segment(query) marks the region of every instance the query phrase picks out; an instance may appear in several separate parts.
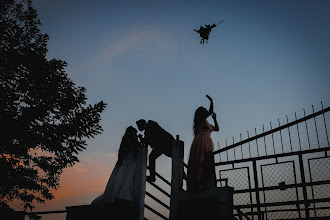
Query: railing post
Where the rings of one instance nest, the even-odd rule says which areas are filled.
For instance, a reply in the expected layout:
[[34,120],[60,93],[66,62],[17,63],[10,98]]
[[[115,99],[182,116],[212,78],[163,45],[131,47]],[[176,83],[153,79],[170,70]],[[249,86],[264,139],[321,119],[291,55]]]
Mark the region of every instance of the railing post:
[[138,220],[144,220],[144,209],[145,201],[146,181],[147,160],[147,155],[148,151],[146,146],[141,146],[143,147],[138,148],[136,156],[136,164],[135,183],[134,190],[136,195],[135,202],[138,212]]
[[179,141],[179,135],[177,135],[175,140],[172,145],[172,167],[171,188],[170,209],[170,220],[176,220],[179,212],[179,193],[181,189],[182,191],[183,181],[183,161],[184,145],[183,141]]
[[260,196],[259,192],[260,192],[259,188],[258,177],[257,169],[256,160],[253,160],[253,171],[255,187],[256,199],[257,206],[257,210],[258,220],[262,220],[263,218],[263,216],[261,212],[260,201]]
[[304,202],[306,218],[308,220],[310,219],[309,206],[307,190],[306,185],[305,173],[304,168],[304,166],[303,159],[301,151],[298,155],[299,159],[299,163],[300,169],[301,179],[303,191]]

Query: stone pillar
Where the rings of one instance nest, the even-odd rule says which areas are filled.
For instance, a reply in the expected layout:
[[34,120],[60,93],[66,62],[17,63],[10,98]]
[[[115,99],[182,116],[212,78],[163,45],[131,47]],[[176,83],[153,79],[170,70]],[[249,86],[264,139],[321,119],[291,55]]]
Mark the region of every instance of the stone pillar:
[[66,219],[67,220],[88,220],[93,219],[92,212],[90,205],[82,205],[78,206],[72,206],[66,207],[67,212]]
[[136,160],[136,169],[135,178],[134,189],[136,196],[135,202],[138,212],[138,220],[144,220],[144,209],[145,201],[146,181],[147,160],[147,155],[148,151],[146,146],[142,146],[144,147],[140,147],[137,151]]
[[184,144],[183,142],[179,140],[179,136],[177,135],[176,139],[173,143],[172,148],[172,167],[171,188],[170,209],[170,218],[168,219],[173,220],[178,219],[179,205],[179,193],[182,189],[183,181],[183,160],[184,148]]
[[229,220],[233,219],[233,193],[234,189],[231,187],[219,187],[221,188],[214,187],[210,187],[197,192],[193,192],[181,191],[179,198],[179,214],[177,219],[184,220],[201,220],[205,219],[210,220]]

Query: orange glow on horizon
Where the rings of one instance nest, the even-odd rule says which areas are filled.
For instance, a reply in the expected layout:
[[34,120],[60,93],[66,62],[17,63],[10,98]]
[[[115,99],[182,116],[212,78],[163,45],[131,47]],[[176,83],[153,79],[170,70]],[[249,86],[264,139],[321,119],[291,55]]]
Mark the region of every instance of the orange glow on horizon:
[[61,176],[60,183],[60,188],[52,191],[56,201],[57,200],[71,198],[83,195],[84,194],[101,194],[104,190],[115,164],[117,160],[117,154],[110,154],[105,156],[97,156],[103,159],[95,159],[97,158],[92,159],[88,157],[81,157],[80,160],[81,162],[76,164],[72,167],[66,169]]
[[[46,200],[44,204],[40,204],[35,202],[33,204],[36,208],[32,211],[41,211],[64,210],[66,206],[83,205],[90,204],[91,201],[104,191],[108,180],[117,161],[117,154],[107,154],[105,155],[83,156],[79,157],[80,162],[71,167],[65,169],[60,178],[60,187],[56,190],[51,188],[51,193],[53,193],[54,199],[52,200]],[[14,209],[20,210],[20,202],[16,201]]]

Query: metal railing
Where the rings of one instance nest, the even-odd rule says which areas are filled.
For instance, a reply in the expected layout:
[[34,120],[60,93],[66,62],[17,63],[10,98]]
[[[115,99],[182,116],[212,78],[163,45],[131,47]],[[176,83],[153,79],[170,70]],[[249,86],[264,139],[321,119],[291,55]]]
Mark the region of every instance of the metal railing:
[[[146,191],[145,195],[152,199],[157,204],[161,205],[165,210],[169,212],[170,208],[162,199],[158,198],[147,191]],[[146,181],[163,195],[165,195],[165,199],[166,198],[170,199],[171,195],[159,186],[153,182],[149,181]],[[153,213],[162,219],[168,220],[167,219],[169,218],[159,213],[161,212],[157,211],[153,208],[155,204],[151,205],[145,204],[145,208]],[[159,174],[156,172],[155,171],[156,177],[157,177],[162,181],[169,186],[171,186],[171,183]],[[146,168],[149,169],[149,167]]]
[[[329,124],[329,118],[330,107],[324,109],[321,102],[321,110],[316,112],[312,105],[312,113],[306,117],[305,110],[303,117],[298,120],[295,112],[295,121],[289,122],[286,115],[286,125],[281,125],[278,119],[278,127],[274,128],[270,122],[270,129],[265,132],[265,126],[262,127],[262,133],[258,134],[255,128],[255,136],[251,137],[247,131],[247,137],[244,141],[240,134],[240,141],[232,144],[214,152],[216,159],[218,155],[219,161],[215,165],[219,175],[218,181],[221,187],[224,183],[235,188],[233,204],[252,219],[308,219],[320,217],[330,216],[330,159],[329,154],[330,150],[327,124]],[[235,216],[240,218],[240,213],[236,211]]]
[[[314,113],[314,108],[312,105],[313,113],[307,116],[305,113],[305,109],[303,109],[304,113],[304,117],[297,120],[297,116],[295,112],[295,118],[296,120],[289,123],[288,120],[288,116],[286,116],[287,124],[281,125],[279,118],[278,121],[278,127],[273,129],[272,123],[270,121],[270,127],[271,129],[265,132],[265,127],[263,124],[263,133],[257,135],[257,130],[255,127],[255,136],[250,137],[248,130],[247,133],[247,139],[241,140],[242,136],[240,133],[240,141],[234,144],[234,136],[233,139],[233,144],[227,147],[227,139],[226,142],[226,147],[221,149],[219,144],[219,150],[214,151],[214,154],[221,154],[225,153],[227,157],[227,162],[229,159],[229,155],[228,157],[229,150],[233,150],[234,160],[243,159],[243,155],[245,155],[243,149],[243,145],[247,145],[247,151],[249,155],[248,159],[253,157],[252,153],[251,148],[255,149],[257,154],[253,156],[258,157],[265,155],[265,156],[278,153],[285,153],[284,142],[284,131],[286,128],[288,133],[289,145],[290,149],[285,148],[287,152],[299,151],[303,150],[302,147],[302,139],[304,134],[307,139],[308,147],[307,149],[311,149],[311,144],[312,139],[317,141],[318,148],[321,148],[320,134],[320,129],[323,128],[324,130],[324,139],[323,139],[325,147],[330,146],[329,141],[328,131],[325,114],[330,111],[330,106],[324,109],[321,101],[322,110]],[[314,137],[309,130],[307,121],[313,119],[313,122],[315,130]],[[280,140],[275,144],[275,140],[274,136],[276,132],[279,132]],[[299,141],[299,149],[293,149],[293,141]],[[242,158],[237,158],[237,151],[240,151]],[[294,140],[293,136],[294,136],[293,132],[296,132],[296,137]],[[271,143],[268,139],[266,142],[266,137],[269,139],[271,135]],[[305,128],[305,134],[300,130]],[[317,116],[321,117],[320,120],[316,120]],[[323,123],[322,125],[317,126],[318,123]],[[261,143],[257,139],[263,139]],[[292,130],[292,127],[295,127],[296,130]],[[255,145],[253,143],[255,140]],[[251,147],[253,145],[256,147]],[[272,151],[269,150],[270,147]]]

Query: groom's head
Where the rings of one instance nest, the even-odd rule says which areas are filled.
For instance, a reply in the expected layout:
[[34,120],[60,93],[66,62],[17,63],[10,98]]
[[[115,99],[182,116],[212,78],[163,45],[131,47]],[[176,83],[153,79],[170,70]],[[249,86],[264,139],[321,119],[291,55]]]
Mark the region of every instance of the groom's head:
[[137,126],[140,131],[144,131],[146,126],[146,121],[143,119],[139,119],[141,120],[136,121]]

